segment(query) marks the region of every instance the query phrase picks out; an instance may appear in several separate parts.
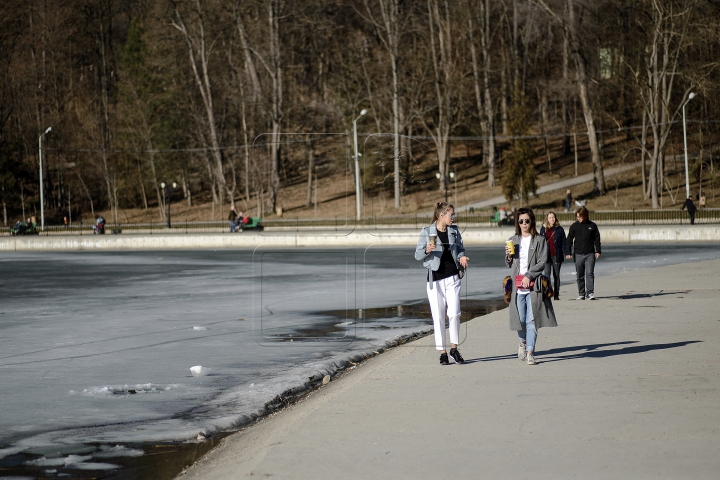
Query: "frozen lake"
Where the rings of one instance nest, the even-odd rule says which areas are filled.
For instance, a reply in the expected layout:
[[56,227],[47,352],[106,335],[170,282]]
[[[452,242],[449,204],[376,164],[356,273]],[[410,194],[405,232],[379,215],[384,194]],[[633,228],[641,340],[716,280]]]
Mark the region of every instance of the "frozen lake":
[[[209,434],[246,424],[266,403],[284,391],[302,384],[311,376],[328,374],[349,357],[383,347],[385,342],[431,326],[431,320],[398,315],[361,315],[369,309],[425,303],[425,273],[410,248],[249,250],[145,252],[1,253],[0,261],[0,466],[28,462],[53,470],[69,468],[113,471],[113,458],[143,454],[141,450],[116,446],[146,442],[195,440],[200,431]],[[648,267],[720,258],[720,245],[638,245],[606,247],[595,271],[600,276]],[[507,273],[501,248],[480,247],[468,249],[471,265],[462,294],[467,302],[501,297],[500,281]],[[574,266],[567,262],[562,269],[563,283],[574,283]],[[190,367],[208,367],[208,375],[192,376]]]

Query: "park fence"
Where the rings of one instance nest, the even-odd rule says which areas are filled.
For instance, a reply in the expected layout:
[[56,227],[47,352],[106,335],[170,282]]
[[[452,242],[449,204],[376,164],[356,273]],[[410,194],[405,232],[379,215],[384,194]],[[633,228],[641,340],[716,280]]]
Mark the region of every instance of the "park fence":
[[[432,215],[422,214],[418,215],[380,216],[358,220],[339,217],[318,219],[314,218],[274,218],[261,221],[266,232],[335,231],[398,229],[418,229],[431,223]],[[590,219],[597,224],[603,226],[654,225],[690,225],[690,219],[688,213],[679,209],[665,210],[590,211]],[[106,234],[122,234],[145,235],[170,234],[230,233],[229,221],[174,221],[169,228],[165,223],[134,223],[106,224],[105,230]],[[499,227],[492,212],[462,212],[457,215],[456,223],[462,228],[487,227]],[[92,224],[73,224],[67,227],[55,225],[46,226],[38,235],[94,235]],[[720,209],[704,209],[696,211],[695,224],[720,224]],[[574,212],[556,212],[555,213],[561,225],[570,226],[575,220]],[[549,211],[537,210],[536,215],[538,228]],[[2,236],[10,236],[10,228],[0,230]],[[249,233],[256,230],[246,230],[235,234]]]

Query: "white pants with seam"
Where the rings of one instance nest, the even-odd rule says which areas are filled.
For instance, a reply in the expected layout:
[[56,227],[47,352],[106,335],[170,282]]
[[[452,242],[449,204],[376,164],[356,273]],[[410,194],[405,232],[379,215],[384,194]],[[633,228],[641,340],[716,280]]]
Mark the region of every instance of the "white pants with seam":
[[460,306],[461,281],[457,275],[437,281],[428,282],[427,287],[427,292],[433,319],[436,349],[440,351],[446,350],[446,339],[445,335],[446,315],[446,311],[449,319],[450,344],[459,344],[459,337],[460,317],[461,313]]

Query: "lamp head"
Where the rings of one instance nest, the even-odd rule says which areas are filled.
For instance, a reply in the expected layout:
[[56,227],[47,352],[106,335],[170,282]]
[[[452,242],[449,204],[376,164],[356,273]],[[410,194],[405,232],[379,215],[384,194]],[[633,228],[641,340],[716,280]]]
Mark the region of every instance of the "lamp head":
[[449,175],[450,178],[453,179],[455,178],[455,172],[450,172]]
[[436,172],[435,176],[436,176],[437,179],[440,179],[441,178],[441,174],[440,172]]
[[368,113],[367,109],[362,109],[360,113],[360,116],[363,116],[367,114]]
[[178,185],[177,182],[173,182],[172,185],[173,189],[177,188]]
[[52,127],[48,127],[44,133],[46,134],[52,131]]
[[160,185],[161,188],[164,189],[165,189],[166,185],[165,182],[161,182]]
[[694,99],[693,98],[697,95],[694,92],[691,92],[688,96],[688,100]]

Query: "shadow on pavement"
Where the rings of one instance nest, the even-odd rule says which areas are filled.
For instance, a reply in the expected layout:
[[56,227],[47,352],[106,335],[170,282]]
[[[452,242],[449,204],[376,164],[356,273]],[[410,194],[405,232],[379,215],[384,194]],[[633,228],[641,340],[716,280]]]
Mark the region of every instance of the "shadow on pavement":
[[689,294],[691,290],[684,291],[666,292],[661,290],[660,292],[656,293],[644,293],[630,294],[614,296],[603,296],[602,299],[618,299],[622,300],[651,298],[653,297],[671,295],[685,294]]
[[[624,341],[620,342],[609,343],[575,346],[571,346],[553,349],[545,351],[535,351],[539,355],[553,355],[561,353],[583,350],[587,352],[591,352],[600,348],[611,346],[637,343],[637,341]],[[468,360],[466,360],[466,363],[483,362],[514,359],[517,359],[517,353],[508,355],[485,357]]]
[[[563,349],[556,349],[545,352],[537,352],[537,354],[542,356],[542,362],[546,363],[558,361],[585,358],[600,358],[623,355],[642,353],[655,350],[660,350],[680,347],[695,343],[701,343],[701,341],[685,341],[663,344],[641,345],[632,346],[609,350],[591,350],[575,354],[556,357],[551,357],[556,353],[562,353],[557,351]],[[617,342],[619,343],[607,345],[614,345],[626,343],[638,343],[636,342]],[[581,346],[575,350],[581,349]]]

